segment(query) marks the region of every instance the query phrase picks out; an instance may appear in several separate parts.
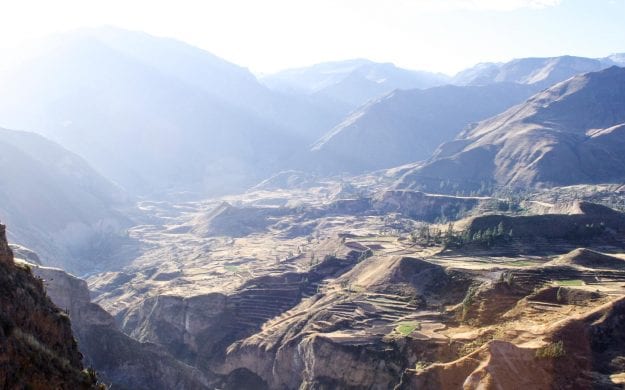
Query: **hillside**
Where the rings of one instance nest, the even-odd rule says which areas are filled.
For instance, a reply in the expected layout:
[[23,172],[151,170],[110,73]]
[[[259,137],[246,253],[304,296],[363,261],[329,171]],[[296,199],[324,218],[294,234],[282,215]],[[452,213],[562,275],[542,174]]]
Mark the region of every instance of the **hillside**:
[[353,112],[342,122],[316,142],[311,149],[310,158],[313,166],[323,172],[348,172],[357,173],[395,166],[429,158],[439,144],[454,138],[460,130],[472,123],[485,119],[523,101],[537,90],[525,85],[506,83],[497,83],[486,86],[444,86],[421,90],[397,90],[379,99],[373,101]]
[[448,81],[447,77],[441,74],[419,71],[415,71],[399,68],[390,63],[379,63],[362,59],[322,63],[303,68],[291,69],[262,77],[261,81],[271,89],[291,93],[305,93],[313,96],[327,98],[354,109],[370,100],[397,89],[427,88],[444,84]]
[[73,336],[68,316],[53,304],[45,293],[43,283],[32,275],[29,269],[15,264],[12,253],[7,244],[4,225],[0,225],[0,363],[0,387],[7,389],[43,389],[47,388],[64,389],[97,389],[97,377],[83,370],[82,359]]
[[[385,191],[369,199],[329,195],[328,182],[299,189],[264,189],[228,198],[227,202],[150,203],[149,213],[165,216],[166,224],[139,226],[133,232],[149,248],[124,270],[93,275],[88,280],[95,301],[114,316],[124,332],[139,341],[158,344],[170,354],[215,379],[216,387],[226,389],[342,388],[455,388],[470,377],[478,384],[492,383],[480,376],[482,364],[493,367],[492,380],[510,386],[507,352],[524,372],[546,371],[544,382],[572,388],[615,388],[622,384],[622,334],[618,319],[622,317],[625,273],[621,264],[625,215],[602,205],[585,202],[568,205],[566,214],[528,214],[528,210],[493,213],[499,207],[497,198],[444,196],[407,191]],[[478,235],[492,238],[494,246],[477,237],[455,249],[454,239]],[[297,207],[275,206],[297,198]]]
[[126,207],[127,197],[123,191],[97,173],[82,159],[51,141],[32,133],[0,129],[0,216],[9,226],[9,237],[11,241],[33,249],[40,255],[45,264],[61,266],[73,272],[83,272],[101,267],[118,255],[115,249],[116,245],[125,240],[125,230],[131,223],[118,209]]
[[340,118],[327,106],[311,104],[304,98],[286,97],[270,91],[258,83],[250,72],[201,50],[175,40],[152,37],[146,34],[114,29],[76,31],[45,40],[21,56],[14,66],[2,66],[0,73],[0,125],[10,128],[37,131],[82,156],[99,171],[132,192],[140,194],[191,191],[198,193],[224,192],[242,188],[257,181],[273,170],[300,145],[307,145]]
[[113,388],[132,389],[192,389],[210,388],[208,379],[197,370],[177,360],[157,345],[139,342],[124,334],[116,325],[113,317],[96,304],[91,303],[87,283],[58,269],[31,265],[35,275],[44,281],[47,294],[56,305],[67,310],[72,323],[72,327],[85,363],[97,370],[100,377]]
[[584,183],[621,182],[625,179],[624,141],[625,117],[625,68],[612,67],[602,71],[580,75],[563,82],[535,95],[526,102],[484,121],[460,134],[457,139],[441,146],[435,154],[425,165],[404,172],[396,185],[400,188],[444,188],[448,190],[482,190],[498,186],[509,186],[514,187],[564,185]]

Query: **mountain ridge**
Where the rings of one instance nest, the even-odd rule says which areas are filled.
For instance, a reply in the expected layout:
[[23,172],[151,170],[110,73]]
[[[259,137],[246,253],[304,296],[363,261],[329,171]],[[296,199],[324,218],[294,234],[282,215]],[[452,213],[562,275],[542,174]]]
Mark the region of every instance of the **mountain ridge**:
[[415,188],[421,185],[428,186],[446,180],[474,190],[484,184],[517,187],[541,185],[566,185],[584,183],[613,182],[625,179],[625,161],[620,157],[623,150],[622,134],[625,130],[625,110],[625,69],[614,66],[601,71],[587,73],[573,77],[535,95],[526,102],[484,121],[460,134],[457,139],[441,146],[431,159],[424,165],[404,173],[397,183],[398,188]]

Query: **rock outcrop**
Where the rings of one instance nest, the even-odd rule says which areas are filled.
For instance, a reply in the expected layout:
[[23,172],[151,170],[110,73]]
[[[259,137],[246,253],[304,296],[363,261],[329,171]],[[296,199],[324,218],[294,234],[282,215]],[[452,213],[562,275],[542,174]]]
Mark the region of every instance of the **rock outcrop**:
[[118,329],[113,317],[96,304],[91,302],[86,282],[66,273],[59,269],[43,267],[33,267],[34,274],[41,278],[52,301],[67,312],[72,321],[72,328],[77,339],[79,348],[83,355],[85,363],[95,368],[105,383],[112,384],[114,388],[129,389],[187,389],[191,390],[209,388],[209,381],[204,374],[172,357],[163,347],[154,344],[142,343],[131,338]]
[[0,387],[7,389],[27,388],[32,389],[96,389],[97,379],[94,372],[83,371],[82,358],[73,335],[69,318],[66,313],[57,308],[46,295],[43,283],[32,275],[29,267],[14,264],[12,252],[7,244],[4,225],[0,225]]

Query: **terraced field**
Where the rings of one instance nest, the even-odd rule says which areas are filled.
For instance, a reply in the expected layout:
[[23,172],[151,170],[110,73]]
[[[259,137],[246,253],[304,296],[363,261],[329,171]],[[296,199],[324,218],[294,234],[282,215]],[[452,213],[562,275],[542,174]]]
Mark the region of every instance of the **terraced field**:
[[[426,224],[397,213],[381,214],[375,209],[362,209],[358,200],[336,202],[329,193],[299,194],[305,200],[290,208],[287,192],[273,193],[264,191],[233,198],[185,204],[145,203],[146,222],[131,229],[131,236],[142,244],[141,255],[123,270],[91,276],[89,283],[98,303],[114,315],[123,330],[137,339],[165,345],[174,356],[228,382],[229,375],[245,371],[255,387],[291,388],[320,381],[329,386],[356,386],[366,382],[380,388],[421,381],[421,375],[437,368],[431,363],[447,364],[482,350],[493,340],[509,343],[516,348],[543,348],[554,336],[553,324],[585,316],[602,306],[625,297],[624,243],[613,232],[622,217],[591,205],[579,206],[572,220],[592,221],[594,213],[611,216],[612,229],[583,242],[593,249],[577,249],[570,237],[539,239],[519,235],[488,247],[481,243],[446,247],[441,239],[421,242],[410,234],[426,226],[433,231],[447,231],[449,224]],[[453,222],[454,230],[499,223],[496,214],[483,220],[470,219]],[[505,222],[527,224],[532,215],[509,216]],[[558,215],[545,219],[562,225]],[[350,373],[341,373],[337,367],[351,367]],[[541,202],[541,208],[555,207]]]

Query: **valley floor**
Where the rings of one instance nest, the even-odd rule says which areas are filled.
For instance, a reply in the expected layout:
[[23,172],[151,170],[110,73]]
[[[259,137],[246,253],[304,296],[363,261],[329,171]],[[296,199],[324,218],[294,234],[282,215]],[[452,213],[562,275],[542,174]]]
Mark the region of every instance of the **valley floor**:
[[[129,234],[141,244],[141,255],[121,271],[96,274],[87,280],[95,301],[114,316],[125,333],[140,341],[158,343],[178,359],[203,371],[213,380],[215,388],[434,388],[514,386],[515,381],[542,369],[545,374],[535,388],[561,388],[568,385],[612,388],[625,384],[625,369],[619,343],[596,350],[606,333],[616,340],[625,335],[611,321],[625,313],[625,252],[622,241],[602,238],[583,242],[593,250],[576,250],[577,243],[558,237],[535,243],[519,239],[491,246],[467,245],[458,247],[410,236],[424,226],[443,231],[451,225],[419,222],[399,212],[379,212],[379,206],[361,205],[358,199],[342,200],[329,192],[319,190],[259,191],[219,200],[187,203],[144,202],[140,205],[146,215],[146,223],[132,228]],[[463,198],[452,202],[475,202],[468,214],[483,215],[490,198]],[[530,217],[533,207],[548,208],[553,204],[540,199],[526,206]],[[465,229],[476,224],[471,218],[454,223],[455,229]],[[429,196],[420,203],[440,202],[439,197]]]

